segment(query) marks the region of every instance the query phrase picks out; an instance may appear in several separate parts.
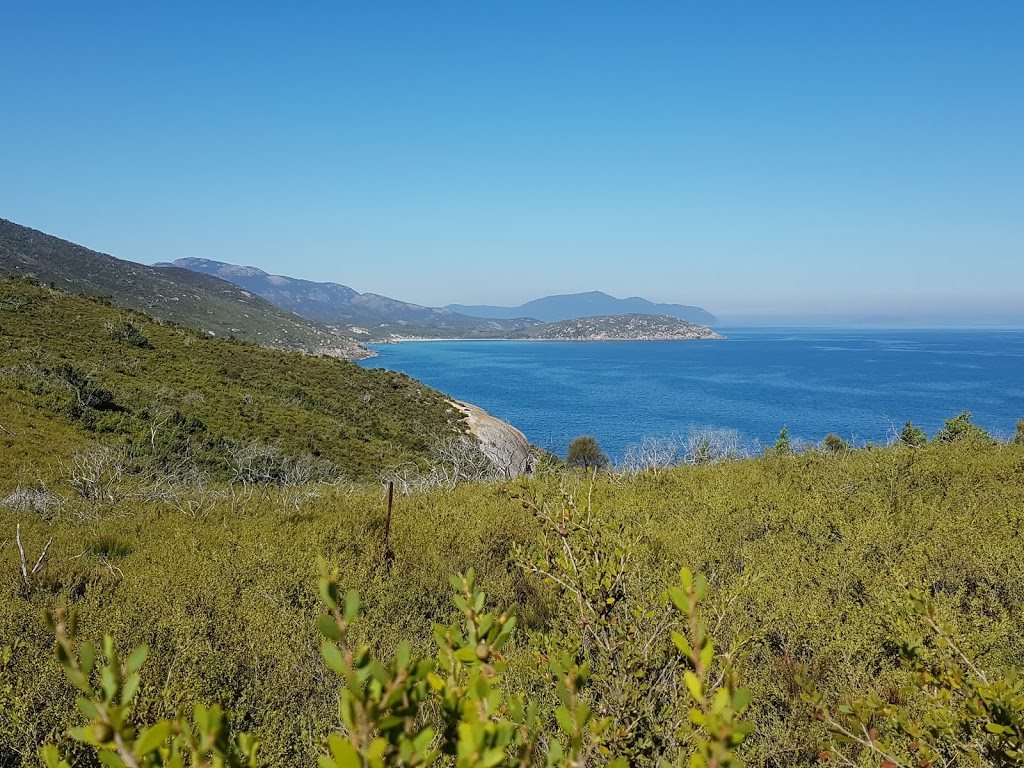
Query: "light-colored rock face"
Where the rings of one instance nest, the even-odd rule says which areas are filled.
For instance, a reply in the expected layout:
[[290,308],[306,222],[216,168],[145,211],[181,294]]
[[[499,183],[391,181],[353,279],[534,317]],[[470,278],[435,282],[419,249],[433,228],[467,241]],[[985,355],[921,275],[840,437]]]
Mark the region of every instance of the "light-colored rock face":
[[451,404],[466,415],[469,426],[469,434],[479,441],[481,450],[502,474],[508,477],[514,477],[532,472],[533,464],[529,441],[522,432],[510,424],[493,416],[477,406],[452,399]]

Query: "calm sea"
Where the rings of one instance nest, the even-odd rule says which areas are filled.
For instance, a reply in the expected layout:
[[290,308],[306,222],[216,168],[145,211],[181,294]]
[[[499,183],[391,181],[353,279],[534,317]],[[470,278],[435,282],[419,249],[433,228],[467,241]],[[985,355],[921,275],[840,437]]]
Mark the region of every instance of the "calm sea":
[[920,330],[720,329],[729,337],[722,341],[668,342],[528,342],[504,341],[420,342],[375,346],[380,356],[361,364],[404,372],[460,400],[471,402],[520,428],[536,444],[564,456],[567,444],[575,435],[593,434],[613,459],[621,459],[628,446],[649,437],[684,437],[696,428],[734,429],[748,446],[773,443],[783,425],[791,437],[816,442],[832,431],[855,443],[883,442],[909,418],[932,435],[945,419],[966,409],[974,413],[974,421],[1000,436],[1013,435],[1017,418],[1024,418],[1024,330]]

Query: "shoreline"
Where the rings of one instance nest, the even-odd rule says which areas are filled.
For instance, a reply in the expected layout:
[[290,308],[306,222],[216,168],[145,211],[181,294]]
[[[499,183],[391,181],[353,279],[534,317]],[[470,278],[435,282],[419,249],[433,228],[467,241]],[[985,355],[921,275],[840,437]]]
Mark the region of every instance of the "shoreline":
[[399,338],[388,340],[359,342],[367,346],[381,346],[411,342],[520,342],[571,342],[576,343],[599,342],[673,342],[716,341],[728,339],[722,334],[715,337],[689,338],[607,338],[585,339],[563,338],[559,339],[541,338],[432,338],[411,337],[407,338]]

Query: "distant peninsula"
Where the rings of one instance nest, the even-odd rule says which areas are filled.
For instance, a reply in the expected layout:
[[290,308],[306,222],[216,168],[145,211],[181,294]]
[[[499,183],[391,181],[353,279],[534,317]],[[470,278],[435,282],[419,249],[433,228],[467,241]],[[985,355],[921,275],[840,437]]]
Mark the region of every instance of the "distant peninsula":
[[581,341],[642,341],[720,339],[725,337],[707,327],[666,315],[627,314],[623,315],[609,315],[578,318],[535,326],[506,334],[506,339]]
[[537,325],[528,328],[497,334],[455,335],[451,333],[443,334],[432,332],[433,329],[409,328],[406,332],[381,335],[367,339],[368,344],[386,344],[406,342],[510,340],[529,341],[677,341],[714,340],[727,338],[708,327],[664,315],[625,314],[587,317]]

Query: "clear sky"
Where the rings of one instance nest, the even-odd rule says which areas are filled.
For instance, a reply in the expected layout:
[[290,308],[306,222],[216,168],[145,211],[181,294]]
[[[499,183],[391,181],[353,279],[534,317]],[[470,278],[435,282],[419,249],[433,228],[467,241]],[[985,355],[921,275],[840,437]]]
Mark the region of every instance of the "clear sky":
[[333,281],[419,303],[517,303],[546,294],[590,290],[701,305],[720,315],[1022,310],[1024,300],[1024,1],[631,2],[616,0],[484,2],[164,3],[102,2],[7,2],[3,11],[0,66],[0,216],[118,256],[145,262],[192,256],[258,266],[272,272]]

